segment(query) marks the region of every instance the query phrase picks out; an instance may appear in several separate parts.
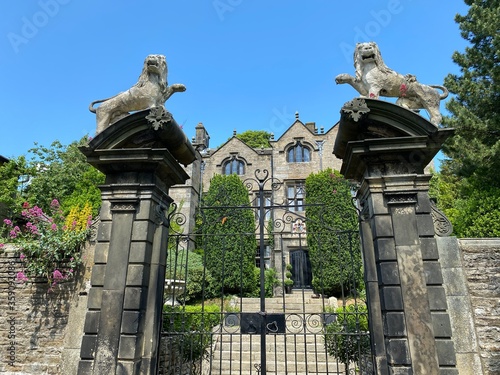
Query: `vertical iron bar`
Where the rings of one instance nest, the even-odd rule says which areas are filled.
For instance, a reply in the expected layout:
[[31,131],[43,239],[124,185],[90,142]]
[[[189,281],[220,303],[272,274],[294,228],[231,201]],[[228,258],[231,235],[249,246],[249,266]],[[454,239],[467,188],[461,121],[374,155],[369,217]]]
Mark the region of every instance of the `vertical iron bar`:
[[264,231],[265,211],[264,188],[264,181],[259,179],[259,234],[260,238],[259,243],[260,275],[260,304],[261,326],[261,367],[260,372],[262,375],[266,375],[266,325],[265,294],[265,254]]

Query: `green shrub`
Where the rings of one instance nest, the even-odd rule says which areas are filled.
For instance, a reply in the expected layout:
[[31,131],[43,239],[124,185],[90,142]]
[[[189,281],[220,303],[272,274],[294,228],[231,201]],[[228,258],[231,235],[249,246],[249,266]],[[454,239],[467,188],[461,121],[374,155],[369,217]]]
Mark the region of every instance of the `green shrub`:
[[362,305],[349,305],[335,309],[336,321],[326,325],[325,332],[325,348],[329,354],[336,358],[347,366],[351,362],[358,362],[362,356],[370,354],[370,338],[368,334],[368,315],[366,306]]
[[88,203],[85,207],[73,207],[67,217],[64,216],[57,200],[53,199],[51,203],[50,213],[46,213],[38,206],[31,207],[26,201],[23,205],[22,218],[18,223],[10,219],[4,219],[4,225],[0,232],[0,250],[7,243],[11,243],[19,250],[22,269],[17,274],[17,281],[21,282],[45,279],[49,286],[49,292],[59,283],[72,278],[77,267],[82,263],[81,250],[89,236],[91,232],[92,218],[91,214],[92,208]]
[[213,285],[213,279],[211,276],[210,271],[204,268],[202,256],[198,253],[183,249],[170,248],[168,252],[166,272],[166,279],[186,280],[186,290],[184,294],[175,297],[179,302],[190,302],[214,297]]
[[328,169],[315,174],[311,174],[306,180],[306,204],[313,204],[307,208],[307,238],[313,276],[312,284],[315,291],[324,295],[330,296],[353,292],[357,289],[363,289],[362,264],[358,230],[358,223],[357,214],[352,203],[352,186],[339,172]]
[[[275,287],[280,285],[280,282],[277,276],[277,272],[274,268],[270,268],[265,270],[265,296],[268,297],[273,297]],[[260,269],[259,271],[259,280],[260,278]],[[258,282],[257,285],[260,285],[260,282]]]
[[255,258],[257,246],[255,235],[255,221],[253,211],[250,204],[247,190],[237,175],[216,175],[211,180],[210,187],[204,198],[204,205],[211,208],[203,210],[204,215],[200,217],[201,231],[203,235],[204,261],[213,278],[214,291],[219,295],[234,294],[248,296],[255,292]]
[[195,361],[209,354],[207,350],[211,343],[211,333],[213,328],[222,322],[222,317],[221,311],[219,306],[215,304],[206,304],[204,305],[174,306],[164,306],[164,316],[163,329],[166,334],[171,337],[171,349],[180,354],[183,359]]

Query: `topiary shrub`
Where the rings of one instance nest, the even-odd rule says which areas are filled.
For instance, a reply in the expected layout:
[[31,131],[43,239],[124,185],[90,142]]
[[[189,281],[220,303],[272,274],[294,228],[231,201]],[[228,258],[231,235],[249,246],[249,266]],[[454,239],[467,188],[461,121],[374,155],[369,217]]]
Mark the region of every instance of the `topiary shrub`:
[[327,169],[316,174],[311,174],[306,180],[305,186],[306,194],[306,203],[312,205],[307,207],[306,215],[308,220],[307,237],[313,276],[312,284],[315,292],[328,296],[336,296],[346,293],[350,293],[363,288],[362,263],[358,231],[358,224],[357,213],[352,204],[352,185],[337,171]]
[[[274,268],[270,268],[265,270],[265,297],[273,297],[274,293],[274,288],[280,285],[281,284],[276,271]],[[259,277],[257,280],[257,285],[260,285],[260,269],[259,271]]]
[[200,219],[205,265],[213,277],[213,286],[218,295],[234,294],[239,295],[251,295],[255,289],[255,260],[257,245],[255,234],[255,221],[253,211],[250,204],[247,190],[237,175],[215,175],[211,181],[209,191],[204,195],[203,205],[206,206]]

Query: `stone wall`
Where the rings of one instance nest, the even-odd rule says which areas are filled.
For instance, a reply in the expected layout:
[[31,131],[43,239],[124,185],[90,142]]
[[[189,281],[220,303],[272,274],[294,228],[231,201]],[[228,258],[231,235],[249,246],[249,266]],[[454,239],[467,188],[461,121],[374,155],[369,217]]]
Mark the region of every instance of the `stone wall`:
[[76,280],[63,283],[49,293],[47,283],[20,283],[16,281],[16,275],[22,268],[18,255],[10,246],[0,253],[0,305],[2,309],[0,316],[0,373],[9,375],[20,374],[45,374],[64,375],[76,373],[76,368],[78,364],[86,303],[86,285],[90,272],[90,267],[85,265],[94,263],[90,246],[83,251],[86,258],[85,264],[78,273]]
[[500,375],[500,239],[459,239],[463,269],[468,286],[479,347],[480,354],[484,375]]
[[457,359],[457,365],[460,375],[500,375],[500,239],[458,239],[454,237],[437,238],[440,262],[442,266],[445,289],[453,334],[453,338]]

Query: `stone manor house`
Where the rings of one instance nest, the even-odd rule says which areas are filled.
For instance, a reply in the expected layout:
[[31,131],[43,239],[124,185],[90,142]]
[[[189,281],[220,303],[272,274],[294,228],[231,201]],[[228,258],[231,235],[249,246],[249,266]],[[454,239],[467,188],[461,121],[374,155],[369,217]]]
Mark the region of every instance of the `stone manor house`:
[[[268,170],[270,178],[277,179],[283,183],[278,190],[271,190],[270,182],[266,186],[266,206],[273,202],[288,205],[290,211],[303,211],[305,194],[304,187],[305,179],[311,174],[328,168],[340,170],[342,161],[333,154],[333,148],[338,129],[335,125],[326,131],[321,126],[319,130],[314,122],[302,122],[296,112],[295,120],[278,139],[270,138],[270,148],[253,148],[237,138],[235,130],[232,137],[221,146],[214,149],[209,147],[209,133],[202,123],[198,123],[192,143],[199,153],[197,160],[185,169],[190,178],[185,185],[178,185],[171,187],[169,193],[186,217],[186,222],[183,228],[185,234],[192,232],[194,225],[194,218],[197,206],[200,201],[200,192],[206,192],[214,175],[237,174],[242,180],[255,178],[255,170]],[[294,287],[311,287],[311,272],[308,255],[303,240],[300,246],[296,237],[289,233],[283,236],[282,247],[276,245],[273,251],[267,245],[265,255],[267,267],[275,267],[279,272],[281,264],[291,263],[294,269]],[[249,191],[251,203],[256,197],[258,192],[256,187]],[[256,248],[256,265],[259,265],[258,253]],[[270,218],[270,213],[266,213],[266,223]]]

